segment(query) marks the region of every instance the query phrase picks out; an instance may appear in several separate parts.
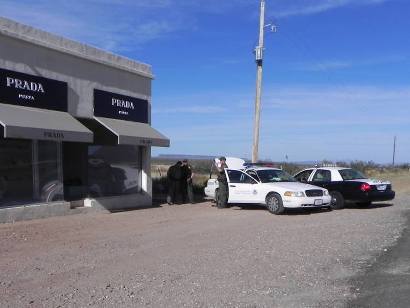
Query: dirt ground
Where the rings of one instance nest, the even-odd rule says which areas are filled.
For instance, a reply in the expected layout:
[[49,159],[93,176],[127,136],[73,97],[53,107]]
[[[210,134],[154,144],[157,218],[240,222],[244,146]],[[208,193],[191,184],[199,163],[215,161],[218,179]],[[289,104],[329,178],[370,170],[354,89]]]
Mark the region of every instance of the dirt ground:
[[218,210],[208,202],[191,205],[161,206],[154,208],[110,214],[85,214],[0,225],[0,307],[143,307],[344,307],[354,296],[351,289],[350,278],[365,270],[397,241],[406,225],[404,214],[410,210],[410,175],[404,174],[390,177],[398,196],[393,202],[381,203],[366,209],[353,206],[339,211],[293,211],[281,216],[272,215],[262,208],[254,206]]

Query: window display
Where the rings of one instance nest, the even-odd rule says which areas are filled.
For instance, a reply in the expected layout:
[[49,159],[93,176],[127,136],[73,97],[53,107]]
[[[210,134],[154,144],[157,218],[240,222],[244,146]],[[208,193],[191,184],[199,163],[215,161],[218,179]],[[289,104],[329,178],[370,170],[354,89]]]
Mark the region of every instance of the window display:
[[15,140],[13,139],[0,139],[0,207],[20,205],[36,202],[49,202],[63,200],[63,190],[61,178],[61,144],[57,142],[47,141]]
[[124,195],[129,194],[133,194],[141,192],[141,148],[134,146],[128,146],[123,145],[119,146],[88,146],[88,188],[90,197],[100,197]]

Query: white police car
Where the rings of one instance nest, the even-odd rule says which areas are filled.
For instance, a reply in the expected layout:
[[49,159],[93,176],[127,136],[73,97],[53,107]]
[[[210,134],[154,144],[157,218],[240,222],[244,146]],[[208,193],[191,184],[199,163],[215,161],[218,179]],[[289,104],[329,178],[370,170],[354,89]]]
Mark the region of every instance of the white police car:
[[[244,170],[232,169],[225,169],[228,182],[229,193],[228,204],[262,204],[273,214],[282,214],[286,208],[315,208],[330,207],[331,198],[327,189],[299,182],[290,175],[281,169],[266,167],[252,167]],[[204,193],[209,197],[217,196],[216,192],[218,184],[216,180],[210,179]]]

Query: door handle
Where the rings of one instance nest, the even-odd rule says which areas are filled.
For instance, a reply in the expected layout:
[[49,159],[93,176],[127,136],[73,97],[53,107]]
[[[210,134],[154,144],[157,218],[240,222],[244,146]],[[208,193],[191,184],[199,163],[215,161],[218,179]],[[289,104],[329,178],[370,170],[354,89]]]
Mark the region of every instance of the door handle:
[[236,187],[236,185],[228,185],[231,187]]

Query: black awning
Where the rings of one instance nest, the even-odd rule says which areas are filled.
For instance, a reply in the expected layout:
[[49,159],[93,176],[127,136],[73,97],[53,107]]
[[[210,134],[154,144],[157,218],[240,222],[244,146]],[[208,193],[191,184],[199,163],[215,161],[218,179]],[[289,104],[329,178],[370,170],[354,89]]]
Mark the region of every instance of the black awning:
[[170,140],[152,127],[149,124],[115,119],[100,117],[94,117],[94,119],[81,119],[82,123],[94,132],[95,139],[95,143],[126,145],[152,146],[163,147],[170,147]]
[[0,120],[1,132],[4,138],[32,139],[61,141],[72,142],[82,142],[93,143],[93,133],[73,117],[66,112],[26,107],[4,104],[0,103]]

